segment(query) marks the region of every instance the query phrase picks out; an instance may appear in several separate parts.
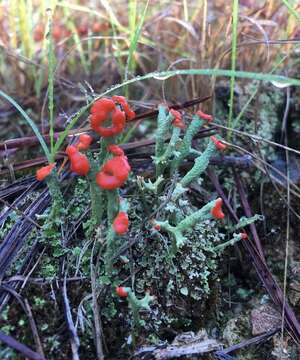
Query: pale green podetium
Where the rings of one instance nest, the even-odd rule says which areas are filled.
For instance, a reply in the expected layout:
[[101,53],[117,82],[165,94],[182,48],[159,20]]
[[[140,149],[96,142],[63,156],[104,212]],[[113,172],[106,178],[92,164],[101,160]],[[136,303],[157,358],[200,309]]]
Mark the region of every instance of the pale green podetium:
[[212,219],[211,211],[215,205],[216,200],[213,200],[194,213],[188,216],[180,222],[175,226],[170,225],[168,221],[155,221],[155,225],[157,225],[163,230],[167,231],[171,236],[173,240],[172,245],[172,252],[174,256],[178,249],[184,244],[187,239],[184,235],[185,232],[191,229],[198,223],[207,220]]
[[127,298],[129,306],[132,311],[133,317],[133,327],[132,338],[133,346],[135,343],[135,339],[137,335],[137,331],[140,327],[141,325],[141,321],[139,313],[139,311],[143,309],[146,310],[150,311],[150,308],[149,303],[155,299],[155,296],[150,296],[147,292],[146,294],[142,299],[138,299],[133,291],[129,287],[125,287],[124,289],[127,293],[128,294]]

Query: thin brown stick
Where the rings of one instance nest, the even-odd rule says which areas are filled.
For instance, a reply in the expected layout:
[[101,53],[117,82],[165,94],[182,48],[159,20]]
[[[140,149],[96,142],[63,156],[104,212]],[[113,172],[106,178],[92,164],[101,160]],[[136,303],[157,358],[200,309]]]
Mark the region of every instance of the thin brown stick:
[[[245,214],[248,217],[252,217],[253,215],[249,204],[247,198],[245,189],[239,177],[236,172],[234,172],[235,176],[235,180],[238,185],[238,189],[240,194],[240,198],[242,203]],[[260,255],[261,259],[265,262],[265,259],[263,249],[256,228],[254,224],[250,224],[249,226],[257,249]]]
[[62,288],[62,293],[64,305],[65,315],[70,335],[71,348],[72,352],[72,359],[75,360],[79,360],[79,356],[78,352],[80,345],[80,343],[75,326],[73,322],[70,306],[70,304],[67,295],[66,282],[66,278],[65,276]]
[[25,297],[24,302],[24,304],[27,311],[27,315],[29,320],[33,336],[37,350],[37,351],[41,356],[45,357],[41,340],[40,339],[38,331],[35,320],[34,319],[30,304],[29,303],[27,299]]
[[36,352],[35,352],[25,345],[21,343],[12,337],[0,331],[0,341],[4,342],[6,345],[15,350],[19,352],[26,358],[33,360],[47,360],[42,356]]
[[[286,168],[287,184],[286,188],[287,194],[287,201],[288,205],[287,210],[286,238],[285,251],[284,272],[283,293],[283,303],[281,311],[282,311],[281,337],[281,344],[282,350],[284,345],[284,326],[285,310],[285,306],[287,291],[287,281],[288,259],[289,250],[290,230],[290,221],[291,216],[290,211],[290,201],[291,197],[290,186],[289,179],[290,181],[290,161],[289,152],[285,149],[286,163]],[[288,142],[287,129],[286,130],[287,121],[289,113],[290,105],[291,90],[288,86],[287,91],[286,105],[282,123],[282,137],[284,137],[284,143],[287,147]]]
[[25,297],[24,301],[23,299],[20,294],[19,294],[12,288],[8,286],[2,285],[1,284],[1,288],[14,297],[20,305],[23,310],[24,311],[28,318],[33,337],[35,344],[39,354],[44,358],[44,354],[42,346],[35,321],[28,301]]
[[98,301],[96,282],[96,276],[93,262],[92,261],[94,250],[95,245],[95,241],[92,250],[91,261],[90,266],[91,276],[92,298],[93,310],[94,318],[95,334],[96,350],[97,356],[97,360],[103,360],[104,358],[104,353],[102,343],[102,330],[100,312]]
[[[47,163],[48,161],[46,157],[36,157],[38,158],[23,161],[19,163],[12,165],[12,169],[15,171],[27,169]],[[138,149],[138,148],[155,144],[155,139],[148,139],[146,140],[141,140],[120,145],[120,147],[126,150]],[[195,137],[197,139],[209,136],[214,134],[216,127],[205,128],[201,129]],[[57,161],[61,160],[65,158],[65,154],[63,152],[59,152],[56,156],[55,160]],[[0,175],[4,174],[9,173],[9,170],[4,168],[2,171],[0,167]],[[166,142],[170,139],[166,138]],[[76,132],[78,135],[78,128]],[[84,130],[80,130],[81,133]]]
[[134,354],[137,356],[137,360],[144,353],[151,353],[151,359],[160,360],[165,360],[179,358],[183,356],[200,355],[206,354],[216,350],[220,349],[222,345],[213,339],[206,339],[201,341],[189,343],[181,345],[170,345],[166,347],[162,348],[148,347],[142,348]]
[[[48,284],[55,282],[63,282],[64,280],[56,277],[46,278],[34,278],[21,275],[16,275],[4,280],[2,280],[2,284],[4,284],[14,282],[22,282],[25,280],[31,283],[43,285]],[[66,282],[72,282],[85,281],[89,278],[85,277],[81,277],[77,276],[79,277],[74,277],[66,278]]]
[[10,209],[14,211],[18,214],[23,217],[37,227],[37,228],[41,229],[42,227],[30,217],[25,214],[25,213],[14,206],[12,205],[8,202],[0,197],[0,202],[1,202],[6,206],[10,208]]
[[222,350],[216,352],[215,355],[219,355],[221,356],[243,348],[256,344],[260,344],[266,341],[280,330],[279,326],[278,328],[273,329],[261,335],[259,335],[250,339],[241,341],[240,343],[234,345]]
[[[31,146],[38,145],[40,140],[35,136],[28,136],[30,137],[25,137],[14,139],[7,140],[3,142],[0,142],[0,150],[13,149],[13,148],[17,149],[26,147],[27,146]],[[198,98],[185,102],[181,104],[168,105],[174,109],[182,109],[196,105],[201,103],[211,98],[211,96],[207,96],[203,98]],[[154,117],[158,114],[158,110],[151,110],[138,115],[130,121],[136,121],[142,119]],[[74,129],[69,131],[69,135],[77,135],[75,134],[91,130],[90,126],[86,126],[88,127],[78,129]],[[50,143],[50,138],[49,134],[45,134],[43,137],[46,143]],[[54,139],[58,140],[58,137],[64,132],[54,132]]]

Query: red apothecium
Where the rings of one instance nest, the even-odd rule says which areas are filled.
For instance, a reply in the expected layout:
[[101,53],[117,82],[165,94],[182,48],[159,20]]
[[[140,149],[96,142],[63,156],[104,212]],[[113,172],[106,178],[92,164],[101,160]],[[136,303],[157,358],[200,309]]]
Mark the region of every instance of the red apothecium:
[[120,187],[124,184],[128,177],[129,173],[131,169],[125,156],[116,156],[106,162],[96,176],[96,181],[99,186],[103,189],[110,190],[116,189]]
[[173,126],[176,127],[183,129],[185,128],[185,125],[182,119],[182,116],[180,112],[173,109],[171,109],[170,112],[173,116],[175,118],[172,123]]
[[222,141],[217,139],[215,136],[211,136],[210,138],[214,143],[217,149],[222,151],[226,149],[227,147],[226,145],[222,143]]
[[76,147],[77,147],[78,150],[87,150],[90,146],[92,142],[93,139],[90,135],[86,134],[81,134],[79,137],[79,141]]
[[117,145],[113,144],[112,144],[108,146],[107,149],[110,153],[116,156],[123,156],[124,154],[124,152],[122,148]]
[[71,171],[79,175],[83,176],[87,175],[90,169],[90,165],[88,159],[85,155],[80,153],[75,146],[71,145],[69,145],[66,149],[66,153],[68,156],[71,163],[70,167]]
[[116,287],[116,292],[119,297],[121,297],[126,298],[128,295],[128,293],[124,287]]
[[196,112],[196,116],[197,115],[202,119],[207,121],[210,122],[213,120],[213,116],[205,113],[203,111],[199,110]]
[[39,181],[43,181],[51,172],[55,166],[55,163],[51,163],[51,164],[45,166],[41,168],[36,171],[36,179]]
[[131,109],[125,97],[116,95],[114,95],[113,97],[112,95],[112,100],[116,103],[120,105],[121,105],[122,108],[126,115],[127,120],[132,120],[136,116],[135,112]]
[[129,221],[128,216],[126,212],[119,212],[116,218],[114,219],[113,224],[113,228],[115,232],[119,235],[124,235],[128,230],[129,225]]
[[[122,132],[125,126],[125,119],[126,121],[125,113],[117,108],[114,102],[110,99],[106,98],[101,99],[96,101],[91,108],[91,116],[90,123],[93,130],[103,137],[111,137],[118,134]],[[104,122],[111,119],[112,126],[108,127],[103,126]]]
[[215,204],[211,211],[212,216],[216,219],[223,219],[225,216],[222,210],[223,199],[219,198],[215,200]]

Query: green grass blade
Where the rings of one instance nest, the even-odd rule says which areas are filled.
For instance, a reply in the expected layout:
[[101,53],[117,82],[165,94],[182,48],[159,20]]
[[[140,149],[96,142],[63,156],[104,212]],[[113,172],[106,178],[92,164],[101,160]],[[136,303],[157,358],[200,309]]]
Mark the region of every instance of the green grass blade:
[[[239,124],[239,123],[248,107],[257,94],[259,89],[259,85],[258,87],[257,85],[255,89],[245,104],[236,118],[234,119],[233,124],[233,129],[237,129],[236,128]],[[286,54],[285,56],[280,59],[271,70],[270,74],[274,73],[281,64],[286,60],[287,56]]]
[[33,37],[30,35],[32,34],[31,23],[32,14],[30,13],[32,9],[33,8],[26,3],[28,2],[24,0],[20,0],[17,2],[18,6],[18,15],[19,25],[21,45],[25,56],[31,59],[32,59],[33,53],[33,46],[34,48]]
[[66,23],[72,34],[73,39],[80,58],[81,63],[86,74],[86,75],[89,74],[89,67],[82,44],[82,41],[78,33],[77,27],[72,19],[70,19],[70,13],[69,8],[65,7],[64,10],[64,14],[67,19],[68,19]]
[[47,11],[48,17],[48,27],[49,31],[47,35],[48,59],[48,98],[49,120],[49,134],[50,138],[51,160],[53,163],[55,155],[54,148],[54,78],[56,58],[55,56],[53,40],[52,35],[52,13],[50,9]]
[[[237,36],[238,20],[239,0],[233,0],[232,22],[232,48],[231,55],[232,53],[231,60],[231,71],[235,71],[236,67],[237,51]],[[227,126],[229,128],[233,127],[232,126],[233,114],[234,92],[235,82],[235,78],[233,75],[230,79],[230,91],[229,108],[229,112]],[[228,134],[228,141],[230,141],[231,135],[231,131],[229,131]]]
[[133,66],[132,62],[133,52],[135,51],[137,44],[133,45],[135,34],[137,30],[136,24],[137,22],[137,0],[129,0],[128,7],[128,19],[130,35],[129,56],[128,54],[124,77],[125,82],[128,78],[128,74],[130,70],[131,71]]
[[174,76],[182,75],[195,76],[195,75],[202,76],[212,76],[233,77],[254,80],[269,82],[274,82],[283,84],[287,86],[300,86],[300,79],[291,78],[279,75],[273,75],[269,74],[248,72],[217,69],[181,69],[181,70],[154,72],[149,73],[145,75],[136,77],[120,84],[116,84],[101,94],[92,102],[83,107],[79,110],[60,135],[55,145],[54,149],[55,153],[59,150],[69,132],[75,125],[79,119],[90,107],[95,100],[112,93],[126,86],[139,81],[144,81],[150,79],[154,79],[163,81]]
[[287,7],[289,12],[294,16],[299,23],[300,23],[300,14],[296,11],[294,7],[294,3],[291,4],[288,0],[282,0],[282,3]]
[[[129,72],[133,72],[135,67],[135,63],[133,61],[133,57],[136,50],[139,39],[144,22],[148,7],[149,1],[150,0],[147,0],[144,10],[137,26],[136,25],[136,9],[137,5],[136,0],[130,1],[131,7],[134,9],[130,12],[132,12],[131,17],[135,17],[135,19],[130,20],[131,33],[129,53],[125,70],[125,81],[127,81]],[[134,4],[131,3],[133,2]]]
[[8,95],[2,91],[0,89],[0,95],[13,105],[21,114],[29,125],[38,139],[49,162],[51,162],[51,155],[49,151],[46,143],[44,140],[42,135],[37,127],[33,121],[27,114],[21,106],[13,99]]
[[127,32],[128,30],[123,26],[121,24],[118,20],[111,6],[110,7],[110,2],[106,0],[100,0],[100,1],[102,5],[105,9],[109,15],[111,23],[113,23],[118,29],[118,30],[122,32],[123,31]]
[[[119,33],[130,34],[130,29],[122,25],[121,25],[109,4],[110,3],[106,0],[100,0],[101,3],[104,8],[108,14],[109,15],[110,25],[115,28],[118,32]],[[58,3],[57,4],[58,7],[67,8],[77,11],[80,11],[85,13],[89,13],[98,18],[107,20],[107,17],[105,16],[101,13],[87,6],[78,5],[67,2],[62,1]],[[140,42],[145,45],[154,47],[157,45],[151,39],[146,37],[142,35],[140,39]],[[183,54],[183,56],[188,56],[187,54]],[[164,47],[161,48],[164,49]]]

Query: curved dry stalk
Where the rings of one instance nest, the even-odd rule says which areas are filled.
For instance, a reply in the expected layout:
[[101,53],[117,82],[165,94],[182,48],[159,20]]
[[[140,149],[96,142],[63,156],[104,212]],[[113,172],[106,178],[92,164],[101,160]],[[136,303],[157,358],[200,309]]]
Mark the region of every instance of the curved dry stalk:
[[66,277],[65,275],[62,288],[63,302],[64,300],[65,315],[67,323],[69,329],[71,346],[72,354],[72,359],[75,360],[79,360],[79,356],[78,352],[80,345],[79,337],[78,337],[76,329],[73,322],[71,310],[69,300],[67,296],[66,281]]

